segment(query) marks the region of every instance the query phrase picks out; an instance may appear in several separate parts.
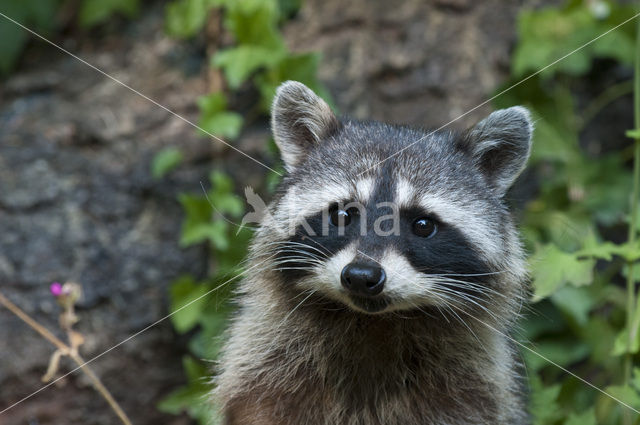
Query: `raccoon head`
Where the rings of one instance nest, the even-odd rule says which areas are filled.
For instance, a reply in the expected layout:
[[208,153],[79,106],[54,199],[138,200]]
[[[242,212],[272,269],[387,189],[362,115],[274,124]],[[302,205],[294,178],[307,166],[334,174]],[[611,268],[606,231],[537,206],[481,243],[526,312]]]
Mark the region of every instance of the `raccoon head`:
[[402,310],[421,310],[427,308],[480,308],[484,311],[512,304],[523,292],[525,275],[522,251],[513,222],[503,200],[505,193],[522,170],[529,155],[532,132],[531,117],[525,108],[515,107],[495,112],[466,132],[429,132],[407,127],[337,118],[327,104],[303,84],[289,81],[279,87],[272,107],[272,130],[287,171],[254,242],[254,253],[264,255],[281,285],[291,290],[338,302],[358,312],[374,314]]

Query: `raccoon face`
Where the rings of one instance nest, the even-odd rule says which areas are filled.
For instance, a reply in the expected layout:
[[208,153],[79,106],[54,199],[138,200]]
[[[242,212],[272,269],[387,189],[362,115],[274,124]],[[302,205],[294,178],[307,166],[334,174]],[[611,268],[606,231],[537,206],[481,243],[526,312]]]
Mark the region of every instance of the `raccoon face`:
[[337,118],[326,103],[300,82],[286,82],[278,89],[272,112],[272,129],[288,173],[281,185],[257,236],[253,250],[273,253],[269,266],[281,277],[279,281],[288,288],[339,302],[359,312],[374,313],[450,306],[489,306],[488,301],[516,297],[521,291],[524,274],[523,255],[512,220],[502,198],[524,166],[529,154],[532,126],[528,111],[520,106],[497,111],[464,133],[430,132],[373,122],[359,122]]

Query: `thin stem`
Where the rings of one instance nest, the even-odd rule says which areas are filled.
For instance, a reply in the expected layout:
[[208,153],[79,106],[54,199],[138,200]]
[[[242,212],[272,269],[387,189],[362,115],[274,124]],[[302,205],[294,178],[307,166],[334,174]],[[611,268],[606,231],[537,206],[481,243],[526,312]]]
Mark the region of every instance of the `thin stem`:
[[579,131],[583,129],[602,109],[615,100],[625,95],[633,92],[634,88],[634,81],[628,80],[630,81],[624,81],[613,85],[609,87],[601,93],[587,105],[580,117],[579,123],[577,126]]
[[125,425],[132,425],[130,420],[111,394],[98,377],[86,364],[85,360],[74,350],[54,335],[47,329],[32,318],[25,312],[13,303],[0,292],[0,304],[5,307],[37,332],[44,338],[55,346],[62,352],[68,354],[92,382],[95,388],[107,402],[116,414]]
[[95,388],[107,402],[116,414],[125,425],[133,425],[126,414],[96,374],[86,364],[85,360],[78,354],[72,352],[70,356],[92,382]]
[[47,329],[34,320],[26,313],[8,299],[0,292],[0,303],[36,331],[44,338],[50,342],[62,351],[69,350],[68,346],[54,335]]
[[[636,137],[634,143],[634,160],[633,185],[631,211],[631,216],[629,221],[628,240],[631,245],[635,243],[637,234],[638,204],[640,200],[640,137]],[[627,324],[629,333],[629,337],[627,343],[627,348],[633,347],[632,346],[637,334],[637,314],[635,282],[634,275],[634,261],[628,262],[627,287]],[[634,126],[636,131],[640,131],[640,21],[638,21],[637,28],[637,33],[634,78]],[[625,386],[629,385],[631,375],[632,359],[631,353],[627,350],[624,363],[624,382]],[[631,423],[630,418],[625,418],[627,423]]]

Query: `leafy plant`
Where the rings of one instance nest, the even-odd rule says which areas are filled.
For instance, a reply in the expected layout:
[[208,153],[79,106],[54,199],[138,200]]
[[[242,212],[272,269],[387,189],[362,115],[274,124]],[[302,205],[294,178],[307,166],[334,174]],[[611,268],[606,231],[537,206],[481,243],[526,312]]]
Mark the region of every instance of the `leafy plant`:
[[154,157],[151,168],[152,176],[157,179],[162,178],[166,174],[179,165],[183,161],[183,156],[180,150],[174,147],[170,147],[161,151]]
[[[48,35],[60,29],[59,11],[72,0],[4,0],[0,6],[0,12],[9,18],[31,29]],[[105,22],[114,15],[121,15],[131,19],[139,12],[139,0],[80,0],[77,23],[84,28],[91,28]],[[29,33],[18,25],[4,17],[0,16],[0,76],[9,74],[14,68],[29,39]]]
[[[248,85],[257,88],[256,110],[268,112],[277,86],[289,78],[302,81],[326,96],[326,92],[317,79],[318,56],[314,54],[294,54],[288,51],[278,27],[283,20],[294,13],[300,1],[250,0],[176,0],[166,6],[166,29],[170,35],[182,39],[193,37],[203,31],[208,18],[214,11],[222,15],[225,30],[233,37],[234,43],[216,51],[210,59],[211,66],[221,71],[229,90],[214,92],[201,97],[197,101],[200,111],[199,126],[205,131],[200,134],[222,137],[227,141],[237,139],[245,123],[242,113],[229,109],[234,92]],[[183,276],[172,284],[170,293],[173,324],[177,332],[191,335],[189,346],[191,354],[184,359],[189,383],[168,396],[159,406],[161,410],[172,413],[185,412],[202,424],[217,420],[202,410],[202,396],[211,390],[210,385],[204,383],[209,373],[196,358],[214,360],[219,348],[219,337],[231,308],[226,301],[233,284],[228,281],[241,272],[239,265],[246,252],[251,231],[244,229],[234,236],[236,229],[228,219],[237,221],[244,211],[243,205],[233,193],[234,189],[230,179],[219,170],[210,175],[211,188],[206,195],[181,194],[179,199],[185,212],[180,243],[184,247],[204,242],[210,249],[213,262],[210,275],[200,282],[190,276]],[[158,154],[153,163],[153,173],[160,177],[179,162],[177,152],[165,151]],[[273,188],[277,179],[275,173],[267,179],[268,188]],[[209,300],[213,293],[219,301],[214,303]],[[185,305],[189,305],[189,309],[180,309]]]
[[193,276],[185,275],[180,277],[170,286],[171,318],[174,328],[178,333],[191,335],[188,346],[191,355],[186,355],[183,361],[188,380],[187,385],[174,391],[159,404],[159,410],[175,414],[185,411],[200,423],[205,424],[215,420],[211,415],[211,409],[205,406],[204,398],[211,390],[207,369],[204,363],[197,359],[214,360],[219,347],[217,342],[231,308],[227,303],[235,279],[241,271],[240,263],[246,252],[248,241],[252,233],[246,228],[239,231],[233,223],[241,216],[244,210],[243,204],[234,193],[233,183],[229,177],[218,171],[213,171],[210,176],[211,187],[204,196],[188,194],[182,194],[179,199],[185,212],[180,243],[184,247],[205,243],[209,246],[213,263],[210,274],[203,281],[197,281]]
[[128,18],[132,18],[138,14],[139,10],[139,0],[82,0],[78,17],[78,22],[82,27],[89,28],[105,22],[114,15],[118,14]]
[[[526,204],[522,219],[522,228],[531,256],[534,304],[522,327],[522,341],[531,341],[537,351],[560,366],[568,368],[615,397],[636,408],[640,405],[639,388],[636,384],[637,368],[631,373],[640,345],[634,320],[637,315],[635,282],[639,276],[624,271],[640,258],[640,245],[636,242],[638,192],[637,179],[626,165],[628,150],[610,151],[597,155],[588,153],[581,142],[585,126],[610,102],[629,93],[633,85],[626,81],[618,82],[588,102],[579,83],[593,72],[596,66],[631,66],[640,52],[633,25],[625,25],[599,38],[605,32],[635,15],[632,6],[614,2],[571,0],[566,5],[522,12],[518,21],[519,40],[512,58],[512,81],[505,83],[507,87],[568,53],[573,53],[496,99],[497,108],[524,103],[531,109],[536,119],[536,129],[531,162],[537,177],[537,196]],[[531,353],[523,353],[530,374],[531,400],[530,407],[535,424],[546,425],[595,423],[602,424],[632,423],[629,409]],[[620,228],[629,228],[627,241],[620,237]],[[640,158],[636,158],[635,166],[640,168]]]
[[[33,27],[37,30],[47,33],[54,29],[55,26],[53,18],[60,4],[60,0],[6,0],[0,6],[0,12],[12,19],[26,26]],[[29,37],[28,32],[4,17],[0,17],[0,75],[6,75],[13,69],[21,53],[25,47]]]

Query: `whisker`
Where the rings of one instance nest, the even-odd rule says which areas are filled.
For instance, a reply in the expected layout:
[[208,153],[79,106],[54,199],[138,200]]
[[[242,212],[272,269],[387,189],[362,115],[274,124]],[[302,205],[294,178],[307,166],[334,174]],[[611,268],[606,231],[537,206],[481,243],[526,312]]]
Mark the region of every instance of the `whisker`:
[[276,241],[270,242],[261,246],[266,247],[274,246],[289,247],[302,247],[310,249],[316,252],[321,254],[323,257],[327,257],[327,253],[311,245],[298,242],[294,241]]
[[[502,271],[498,271],[483,273],[443,273],[445,274],[434,273],[431,275],[438,276],[448,277],[451,276],[469,277],[480,276],[487,276],[505,273],[508,271],[506,270],[500,270]],[[425,270],[417,269],[420,271],[430,271],[426,267]]]
[[491,355],[485,346],[477,335],[465,321],[453,310],[452,306],[445,304],[445,307],[448,307],[450,312],[468,329],[473,336],[478,342],[489,358],[491,358]]

